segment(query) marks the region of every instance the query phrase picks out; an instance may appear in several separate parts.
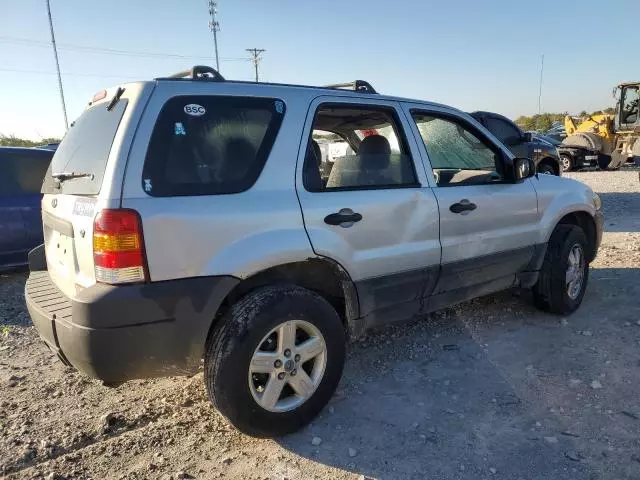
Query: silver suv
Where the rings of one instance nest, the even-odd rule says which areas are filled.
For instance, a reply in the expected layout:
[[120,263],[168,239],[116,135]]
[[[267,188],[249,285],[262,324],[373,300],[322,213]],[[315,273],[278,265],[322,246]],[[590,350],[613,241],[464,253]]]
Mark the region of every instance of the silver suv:
[[[511,287],[533,288],[536,305],[548,311],[567,315],[580,306],[601,237],[600,199],[585,185],[562,177],[536,175],[532,160],[516,158],[470,115],[444,105],[380,95],[366,82],[319,87],[225,81],[213,68],[196,67],[172,77],[122,85],[97,93],[58,147],[43,186],[42,212],[45,243],[30,253],[30,275],[26,285],[26,305],[42,338],[63,362],[110,385],[137,378],[196,373],[204,358],[204,378],[211,403],[238,429],[254,436],[273,436],[295,431],[313,419],[329,400],[341,377],[347,340],[359,337],[370,327],[417,317],[452,304]],[[344,148],[327,162],[326,153],[331,142],[349,144]]]

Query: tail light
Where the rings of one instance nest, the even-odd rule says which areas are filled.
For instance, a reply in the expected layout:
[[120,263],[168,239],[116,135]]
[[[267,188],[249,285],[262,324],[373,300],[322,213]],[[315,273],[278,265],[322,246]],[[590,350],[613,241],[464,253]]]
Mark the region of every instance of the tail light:
[[94,221],[93,246],[96,281],[112,284],[142,282],[147,280],[147,268],[140,215],[135,210],[127,209],[106,209],[99,212]]

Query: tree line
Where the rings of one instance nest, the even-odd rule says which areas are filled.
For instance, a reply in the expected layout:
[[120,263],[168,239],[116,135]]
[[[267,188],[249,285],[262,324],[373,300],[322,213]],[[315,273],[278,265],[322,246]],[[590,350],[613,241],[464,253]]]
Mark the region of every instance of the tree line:
[[0,146],[19,147],[35,147],[48,144],[49,143],[59,143],[60,139],[52,137],[44,138],[40,140],[31,140],[20,138],[14,135],[8,135],[0,134]]
[[[568,111],[564,113],[548,113],[538,114],[531,116],[520,116],[515,121],[523,130],[528,131],[546,132],[551,128],[556,121],[563,124],[565,116],[568,115]],[[591,115],[606,114],[614,114],[616,109],[611,107],[603,110],[599,110],[589,113],[585,111],[580,112],[577,116],[582,117],[587,117]]]

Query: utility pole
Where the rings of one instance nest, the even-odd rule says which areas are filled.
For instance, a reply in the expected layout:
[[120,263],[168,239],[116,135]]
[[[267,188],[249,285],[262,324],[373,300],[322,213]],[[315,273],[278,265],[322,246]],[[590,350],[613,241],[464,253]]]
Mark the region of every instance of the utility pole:
[[253,49],[246,49],[246,51],[250,52],[252,55],[251,61],[253,62],[255,69],[255,82],[259,82],[258,67],[259,63],[262,59],[261,54],[267,51],[264,49],[251,48]]
[[544,61],[544,54],[542,54],[541,59],[540,81],[539,88],[538,110],[538,112],[539,116],[541,113],[541,106],[542,86],[543,77]]
[[217,12],[217,0],[209,0],[209,12],[211,19],[209,23],[209,27],[213,33],[214,39],[215,56],[216,64],[216,70],[218,71],[220,70],[219,65],[218,46],[217,41],[217,32],[220,28],[220,25],[216,18]]
[[50,6],[50,0],[46,0],[46,4],[47,10],[50,29],[51,39],[54,55],[57,73],[58,82],[59,90],[62,106],[65,126],[65,130],[68,130],[68,121],[65,101],[62,82],[58,56],[54,33],[51,11]]

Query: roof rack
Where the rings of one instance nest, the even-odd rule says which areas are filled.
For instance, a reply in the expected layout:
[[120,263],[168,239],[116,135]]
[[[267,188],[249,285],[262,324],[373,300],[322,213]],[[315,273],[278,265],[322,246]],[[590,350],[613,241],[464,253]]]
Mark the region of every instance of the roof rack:
[[340,89],[348,89],[363,93],[370,93],[374,94],[378,92],[373,88],[371,84],[366,81],[362,80],[356,80],[351,82],[326,85],[325,88]]
[[176,73],[167,77],[156,78],[156,80],[190,80],[213,81],[221,82],[226,80],[219,72],[213,68],[208,66],[197,65],[192,67],[191,69]]

